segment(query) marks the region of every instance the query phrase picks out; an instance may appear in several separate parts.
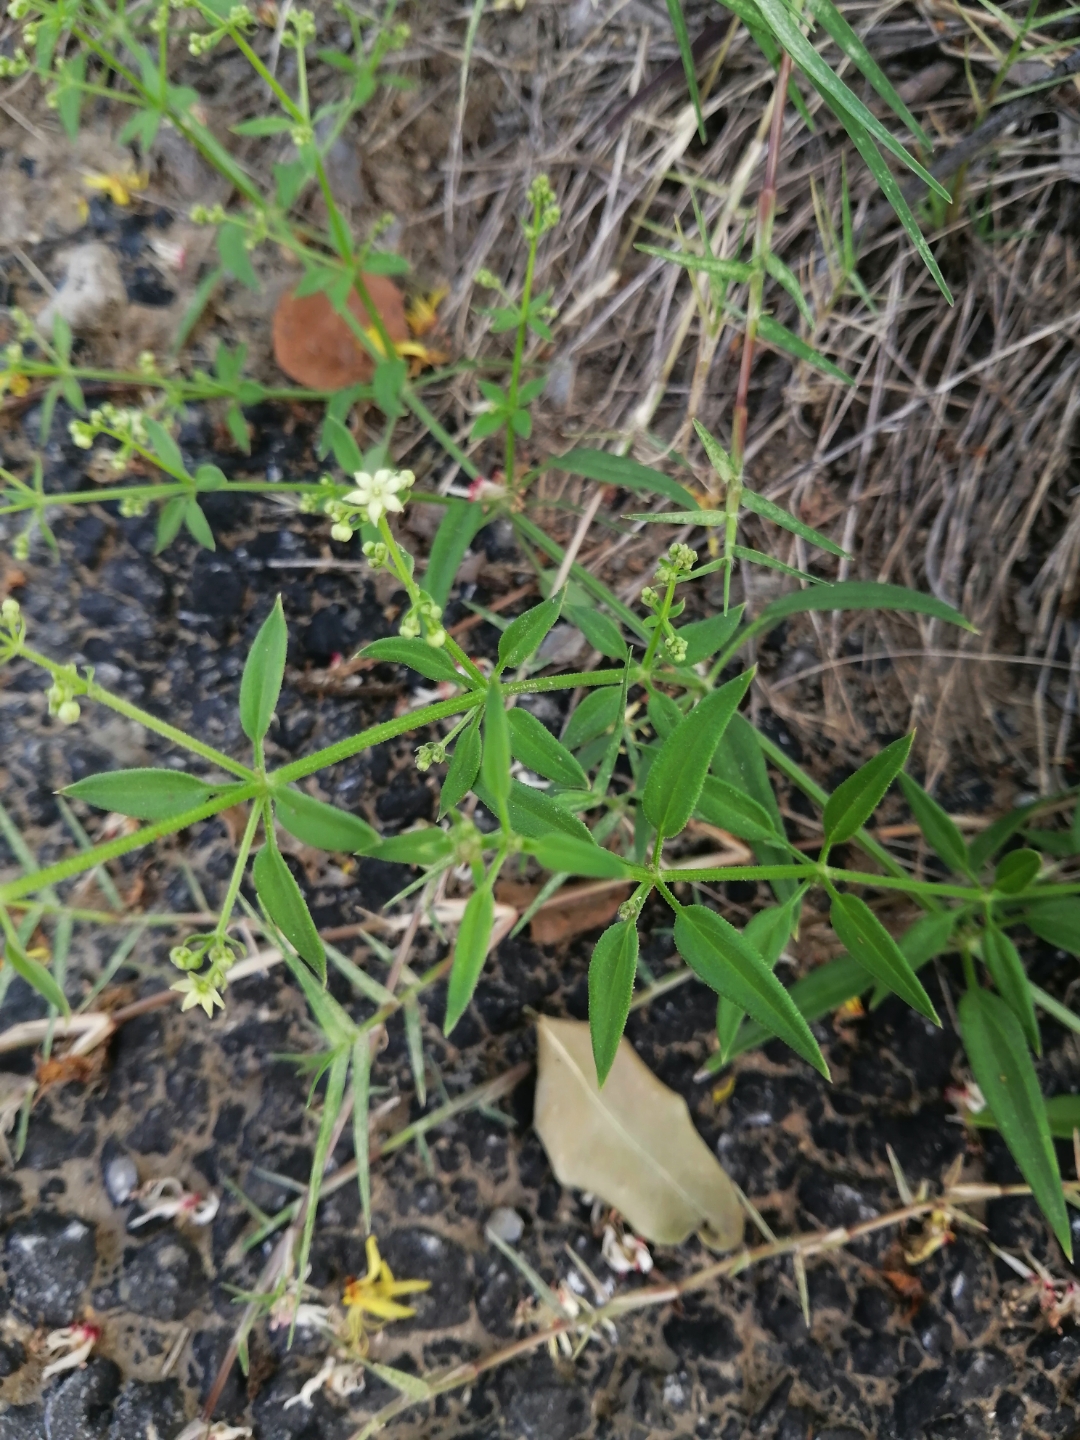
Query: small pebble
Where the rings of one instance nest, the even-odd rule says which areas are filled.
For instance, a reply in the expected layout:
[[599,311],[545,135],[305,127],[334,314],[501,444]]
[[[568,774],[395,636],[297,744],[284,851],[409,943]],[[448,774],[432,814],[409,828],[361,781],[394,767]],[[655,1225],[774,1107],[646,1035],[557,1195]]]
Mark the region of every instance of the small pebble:
[[137,1169],[131,1157],[125,1153],[115,1155],[104,1164],[103,1171],[103,1179],[106,1192],[112,1204],[118,1208],[130,1200],[139,1183]]
[[487,1225],[487,1230],[501,1240],[508,1244],[514,1245],[521,1239],[524,1229],[524,1223],[521,1217],[514,1209],[507,1207],[498,1207],[492,1213]]

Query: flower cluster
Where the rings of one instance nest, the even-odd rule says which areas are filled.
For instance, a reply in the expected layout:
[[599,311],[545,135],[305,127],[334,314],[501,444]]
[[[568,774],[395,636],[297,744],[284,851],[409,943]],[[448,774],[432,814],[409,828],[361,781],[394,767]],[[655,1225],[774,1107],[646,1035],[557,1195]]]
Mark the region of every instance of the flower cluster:
[[664,583],[677,582],[686,578],[696,565],[698,557],[696,552],[687,545],[676,543],[670,546],[667,556],[662,556],[657,565],[656,578]]
[[[670,660],[677,665],[686,659],[687,642],[677,634],[670,622],[683,612],[684,606],[682,602],[668,606],[664,615],[664,598],[656,588],[647,585],[641,592],[641,602],[655,613],[644,622],[648,628],[654,629],[659,625],[664,638],[664,645]],[[670,546],[667,555],[660,558],[656,570],[656,578],[669,588],[688,578],[697,563],[697,553],[686,545],[675,543]]]
[[411,470],[395,471],[381,468],[371,475],[363,471],[354,473],[355,489],[345,496],[345,501],[361,510],[370,524],[377,525],[381,516],[386,513],[401,513],[404,508],[403,492],[407,492],[415,482],[415,476]]
[[136,407],[118,406],[108,402],[90,411],[87,420],[73,420],[68,427],[75,446],[86,450],[92,449],[98,434],[105,434],[119,442],[119,447],[109,458],[109,464],[114,473],[123,474],[129,467],[135,448],[148,448],[149,442],[143,411]]
[[9,595],[0,604],[0,663],[4,663],[17,652],[25,638],[26,626],[19,602]]
[[[24,47],[20,46],[16,48],[13,56],[0,55],[0,79],[12,79],[17,78],[29,70],[30,62]],[[27,26],[24,30],[31,30],[32,26]]]
[[49,714],[58,719],[62,725],[72,725],[78,721],[81,711],[75,695],[82,688],[73,666],[57,673],[52,684],[46,692]]
[[422,634],[427,644],[433,648],[440,648],[446,643],[447,633],[441,622],[442,609],[427,592],[420,590],[416,601],[405,614],[399,627],[400,634],[406,638],[417,638]]
[[209,52],[227,35],[232,31],[244,32],[255,28],[256,20],[248,6],[243,4],[231,7],[224,25],[203,33],[194,33],[189,37],[188,48],[192,56],[199,57]]
[[443,764],[446,759],[446,753],[445,744],[438,742],[427,742],[417,748],[415,761],[417,770],[423,773],[428,771],[433,764]]
[[291,11],[288,17],[288,25],[282,37],[282,45],[286,48],[306,48],[316,36],[316,24],[313,12],[308,10]]
[[546,174],[540,174],[532,181],[526,196],[533,209],[533,216],[522,223],[526,238],[532,240],[551,230],[558,224],[561,212],[556,200],[554,191]]
[[224,223],[227,217],[224,207],[220,204],[209,207],[198,203],[190,210],[190,218],[193,223],[197,224],[216,225]]
[[[182,1012],[200,1004],[208,1018],[212,1018],[215,1006],[225,1008],[221,992],[226,986],[228,973],[237,960],[240,946],[224,935],[214,933],[193,936],[170,951],[170,960],[185,976],[169,988],[183,994]],[[208,969],[200,971],[204,961],[208,963]]]

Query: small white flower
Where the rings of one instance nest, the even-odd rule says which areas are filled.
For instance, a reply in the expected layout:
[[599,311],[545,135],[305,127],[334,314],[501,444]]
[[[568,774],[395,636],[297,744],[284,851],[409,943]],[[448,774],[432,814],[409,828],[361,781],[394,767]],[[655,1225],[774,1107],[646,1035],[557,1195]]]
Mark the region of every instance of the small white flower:
[[372,475],[362,471],[354,474],[356,488],[345,496],[345,502],[365,510],[369,523],[376,525],[383,513],[401,513],[405,507],[400,495],[414,483],[415,477],[411,471],[394,471],[387,469],[379,469]]
[[601,1248],[603,1257],[611,1269],[618,1274],[625,1274],[635,1272],[646,1274],[653,1268],[653,1259],[644,1241],[627,1231],[620,1235],[611,1224],[605,1226]]

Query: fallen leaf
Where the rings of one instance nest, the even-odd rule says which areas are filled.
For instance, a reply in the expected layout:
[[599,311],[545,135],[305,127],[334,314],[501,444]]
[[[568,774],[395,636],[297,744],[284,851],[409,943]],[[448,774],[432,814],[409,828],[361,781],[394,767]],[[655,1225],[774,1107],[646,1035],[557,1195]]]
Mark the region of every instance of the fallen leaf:
[[[374,373],[374,360],[360,345],[346,321],[338,315],[324,292],[298,297],[290,291],[278,302],[273,321],[273,345],[276,363],[294,382],[312,389],[331,391],[370,381]],[[403,295],[396,285],[386,276],[364,273],[362,280],[395,346],[410,341]],[[363,328],[370,329],[372,322],[357,292],[350,292],[348,307]]]
[[693,1125],[685,1100],[660,1082],[623,1038],[602,1092],[597,1084],[588,1024],[540,1017],[538,1024],[539,1053],[534,1125],[561,1184],[593,1193],[620,1212],[635,1231],[656,1244],[678,1245],[697,1229],[714,1249],[731,1250],[741,1242],[744,1226],[743,1211],[733,1185]]
[[623,901],[629,898],[632,886],[622,881],[601,881],[591,884],[565,887],[537,910],[530,923],[530,937],[536,943],[551,944],[605,925],[614,917]]

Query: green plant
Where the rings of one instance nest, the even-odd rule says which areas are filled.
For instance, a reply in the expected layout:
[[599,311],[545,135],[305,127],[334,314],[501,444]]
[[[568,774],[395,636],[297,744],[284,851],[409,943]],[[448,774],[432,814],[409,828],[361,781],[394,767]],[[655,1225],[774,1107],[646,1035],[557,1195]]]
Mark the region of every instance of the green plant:
[[[1052,1138],[1062,1124],[1041,1100],[1034,1067],[1040,1008],[1077,1029],[1076,1018],[1028,980],[1010,930],[1020,923],[1076,954],[1080,947],[1080,882],[1056,879],[1056,852],[1080,853],[1080,834],[1037,836],[1032,812],[1017,812],[969,843],[904,770],[912,737],[899,737],[829,796],[747,721],[740,708],[754,675],[734,664],[751,640],[797,612],[896,609],[964,626],[963,616],[934,598],[896,586],[829,579],[739,543],[747,512],[835,558],[837,544],[753,490],[745,473],[751,371],[759,342],[845,379],[811,341],[815,318],[790,269],[772,249],[785,100],[805,108],[796,69],[831,106],[943,290],[944,280],[880,151],[888,150],[942,198],[949,197],[842,80],[804,32],[804,17],[778,0],[740,0],[737,12],[778,73],[758,131],[769,152],[747,259],[720,253],[699,212],[695,242],[642,248],[687,270],[712,346],[732,319],[744,332],[729,446],[694,421],[711,473],[708,499],[634,459],[582,447],[544,464],[677,507],[630,518],[715,532],[717,556],[702,563],[687,543],[670,545],[636,608],[621,601],[536,524],[521,503],[538,470],[518,464],[542,378],[525,378],[528,333],[546,339],[550,293],[533,294],[539,241],[560,219],[550,183],[536,176],[528,192],[526,277],[516,302],[487,274],[506,303],[491,312],[492,330],[515,335],[506,386],[485,380],[474,439],[504,433],[505,490],[470,502],[425,490],[393,462],[395,426],[408,413],[475,479],[479,471],[433,416],[377,314],[366,331],[346,305],[366,273],[402,274],[406,262],[378,245],[380,226],[358,239],[331,191],[325,161],[330,145],[379,86],[401,83],[385,66],[405,38],[391,2],[368,34],[347,6],[353,52],[315,51],[316,21],[307,10],[290,11],[284,37],[296,56],[296,90],[285,89],[257,50],[251,11],[216,0],[131,10],[99,0],[13,0],[23,42],[5,72],[35,71],[72,135],[86,94],[131,108],[125,138],[145,149],[168,122],[233,186],[236,208],[197,209],[196,219],[215,228],[220,264],[199,290],[198,307],[225,276],[255,286],[258,247],[280,245],[304,267],[299,293],[324,292],[375,363],[372,385],[327,396],[245,380],[243,353],[219,349],[213,377],[147,357],[136,375],[79,367],[63,323],[45,340],[22,318],[3,381],[16,394],[42,386],[44,432],[61,398],[78,416],[71,429],[79,445],[113,445],[118,478],[136,456],[167,478],[71,496],[46,493],[40,461],[29,478],[1,472],[0,516],[22,517],[15,553],[25,555],[55,506],[116,500],[126,515],[156,504],[160,548],[186,528],[201,545],[214,545],[200,496],[223,489],[295,495],[300,509],[328,516],[335,540],[359,535],[372,569],[388,572],[409,598],[399,637],[367,647],[369,659],[406,665],[457,693],[274,770],[267,768],[263,745],[284,676],[287,625],[280,603],[268,614],[247,661],[238,701],[249,764],[184,733],[32,646],[17,602],[3,604],[0,661],[34,665],[50,677],[49,710],[61,724],[77,724],[86,701],[115,711],[188,752],[192,769],[107,772],[70,787],[69,797],[146,822],[140,829],[76,852],[0,885],[0,920],[8,964],[63,1012],[62,963],[72,924],[94,918],[58,898],[67,881],[237,804],[250,808],[224,902],[211,927],[182,937],[171,952],[183,1005],[213,1013],[226,1004],[248,864],[263,913],[252,918],[280,948],[326,1042],[311,1068],[327,1082],[308,1200],[260,1226],[259,1237],[304,1214],[293,1277],[303,1277],[325,1165],[351,1102],[364,1216],[370,1212],[366,1130],[373,1032],[401,1011],[421,1096],[425,1085],[417,993],[448,977],[447,1030],[468,1007],[490,948],[495,880],[512,865],[548,872],[547,894],[570,877],[625,878],[634,888],[617,921],[597,942],[589,978],[594,1061],[601,1081],[610,1067],[634,997],[638,923],[647,903],[666,905],[686,968],[718,993],[716,1068],[773,1034],[827,1075],[811,1024],[853,995],[894,993],[932,1020],[938,1019],[918,972],[936,956],[959,953],[965,989],[959,1021],[985,1114],[998,1125],[1067,1254],[1071,1241]],[[322,940],[277,842],[278,827],[312,846],[417,865],[424,889],[462,868],[472,884],[451,955],[419,977],[394,957],[385,984],[352,966]],[[320,446],[338,473],[314,482],[231,482],[212,464],[190,471],[172,434],[183,407],[205,400],[222,406],[236,444],[247,444],[243,406],[274,398],[326,399]],[[416,751],[421,770],[444,765],[439,824],[382,841],[366,823],[311,796],[298,783],[345,758],[411,731],[434,733]],[[441,616],[463,554],[482,524],[506,516],[534,570],[542,602],[505,624],[494,666],[480,665],[449,636]],[[228,42],[246,59],[273,99],[272,111],[240,122],[238,137],[289,137],[297,156],[275,168],[268,193],[200,118],[195,89],[174,82],[175,9],[195,60]],[[866,822],[896,780],[951,879],[918,880],[865,831]],[[811,888],[824,892],[844,955],[785,989],[773,970]],[[828,0],[814,0],[806,12],[921,142],[925,138],[862,43]],[[679,864],[687,826],[697,817],[747,840],[761,863],[708,871]],[[741,879],[771,885],[776,900],[740,931],[690,895],[698,884]],[[822,847],[811,857],[789,843],[767,767],[770,762],[821,809]],[[613,664],[583,672],[544,675],[538,647],[561,618]],[[445,509],[421,582],[390,521],[408,501]],[[749,616],[729,600],[738,565],[766,565],[805,585]],[[863,897],[881,890],[901,891],[926,913],[895,941]],[[520,702],[557,690],[584,693],[558,739]],[[722,570],[724,613],[684,624],[686,586]],[[324,988],[331,963],[376,1004],[374,1016],[358,1025]],[[91,380],[141,387],[154,397],[138,408],[103,405],[88,413],[82,387]],[[830,251],[838,285],[858,286],[845,175],[840,234]],[[358,400],[383,412],[383,435],[362,455],[345,422]],[[308,66],[313,55],[342,77],[337,98],[313,109]],[[773,284],[795,304],[809,340],[767,313]],[[55,927],[52,970],[27,948],[39,922]],[[297,217],[297,201],[314,186],[323,200],[325,230]],[[834,864],[838,845],[860,846],[876,870]],[[549,784],[522,784],[515,763]],[[1036,847],[1001,851],[1022,834]]]

